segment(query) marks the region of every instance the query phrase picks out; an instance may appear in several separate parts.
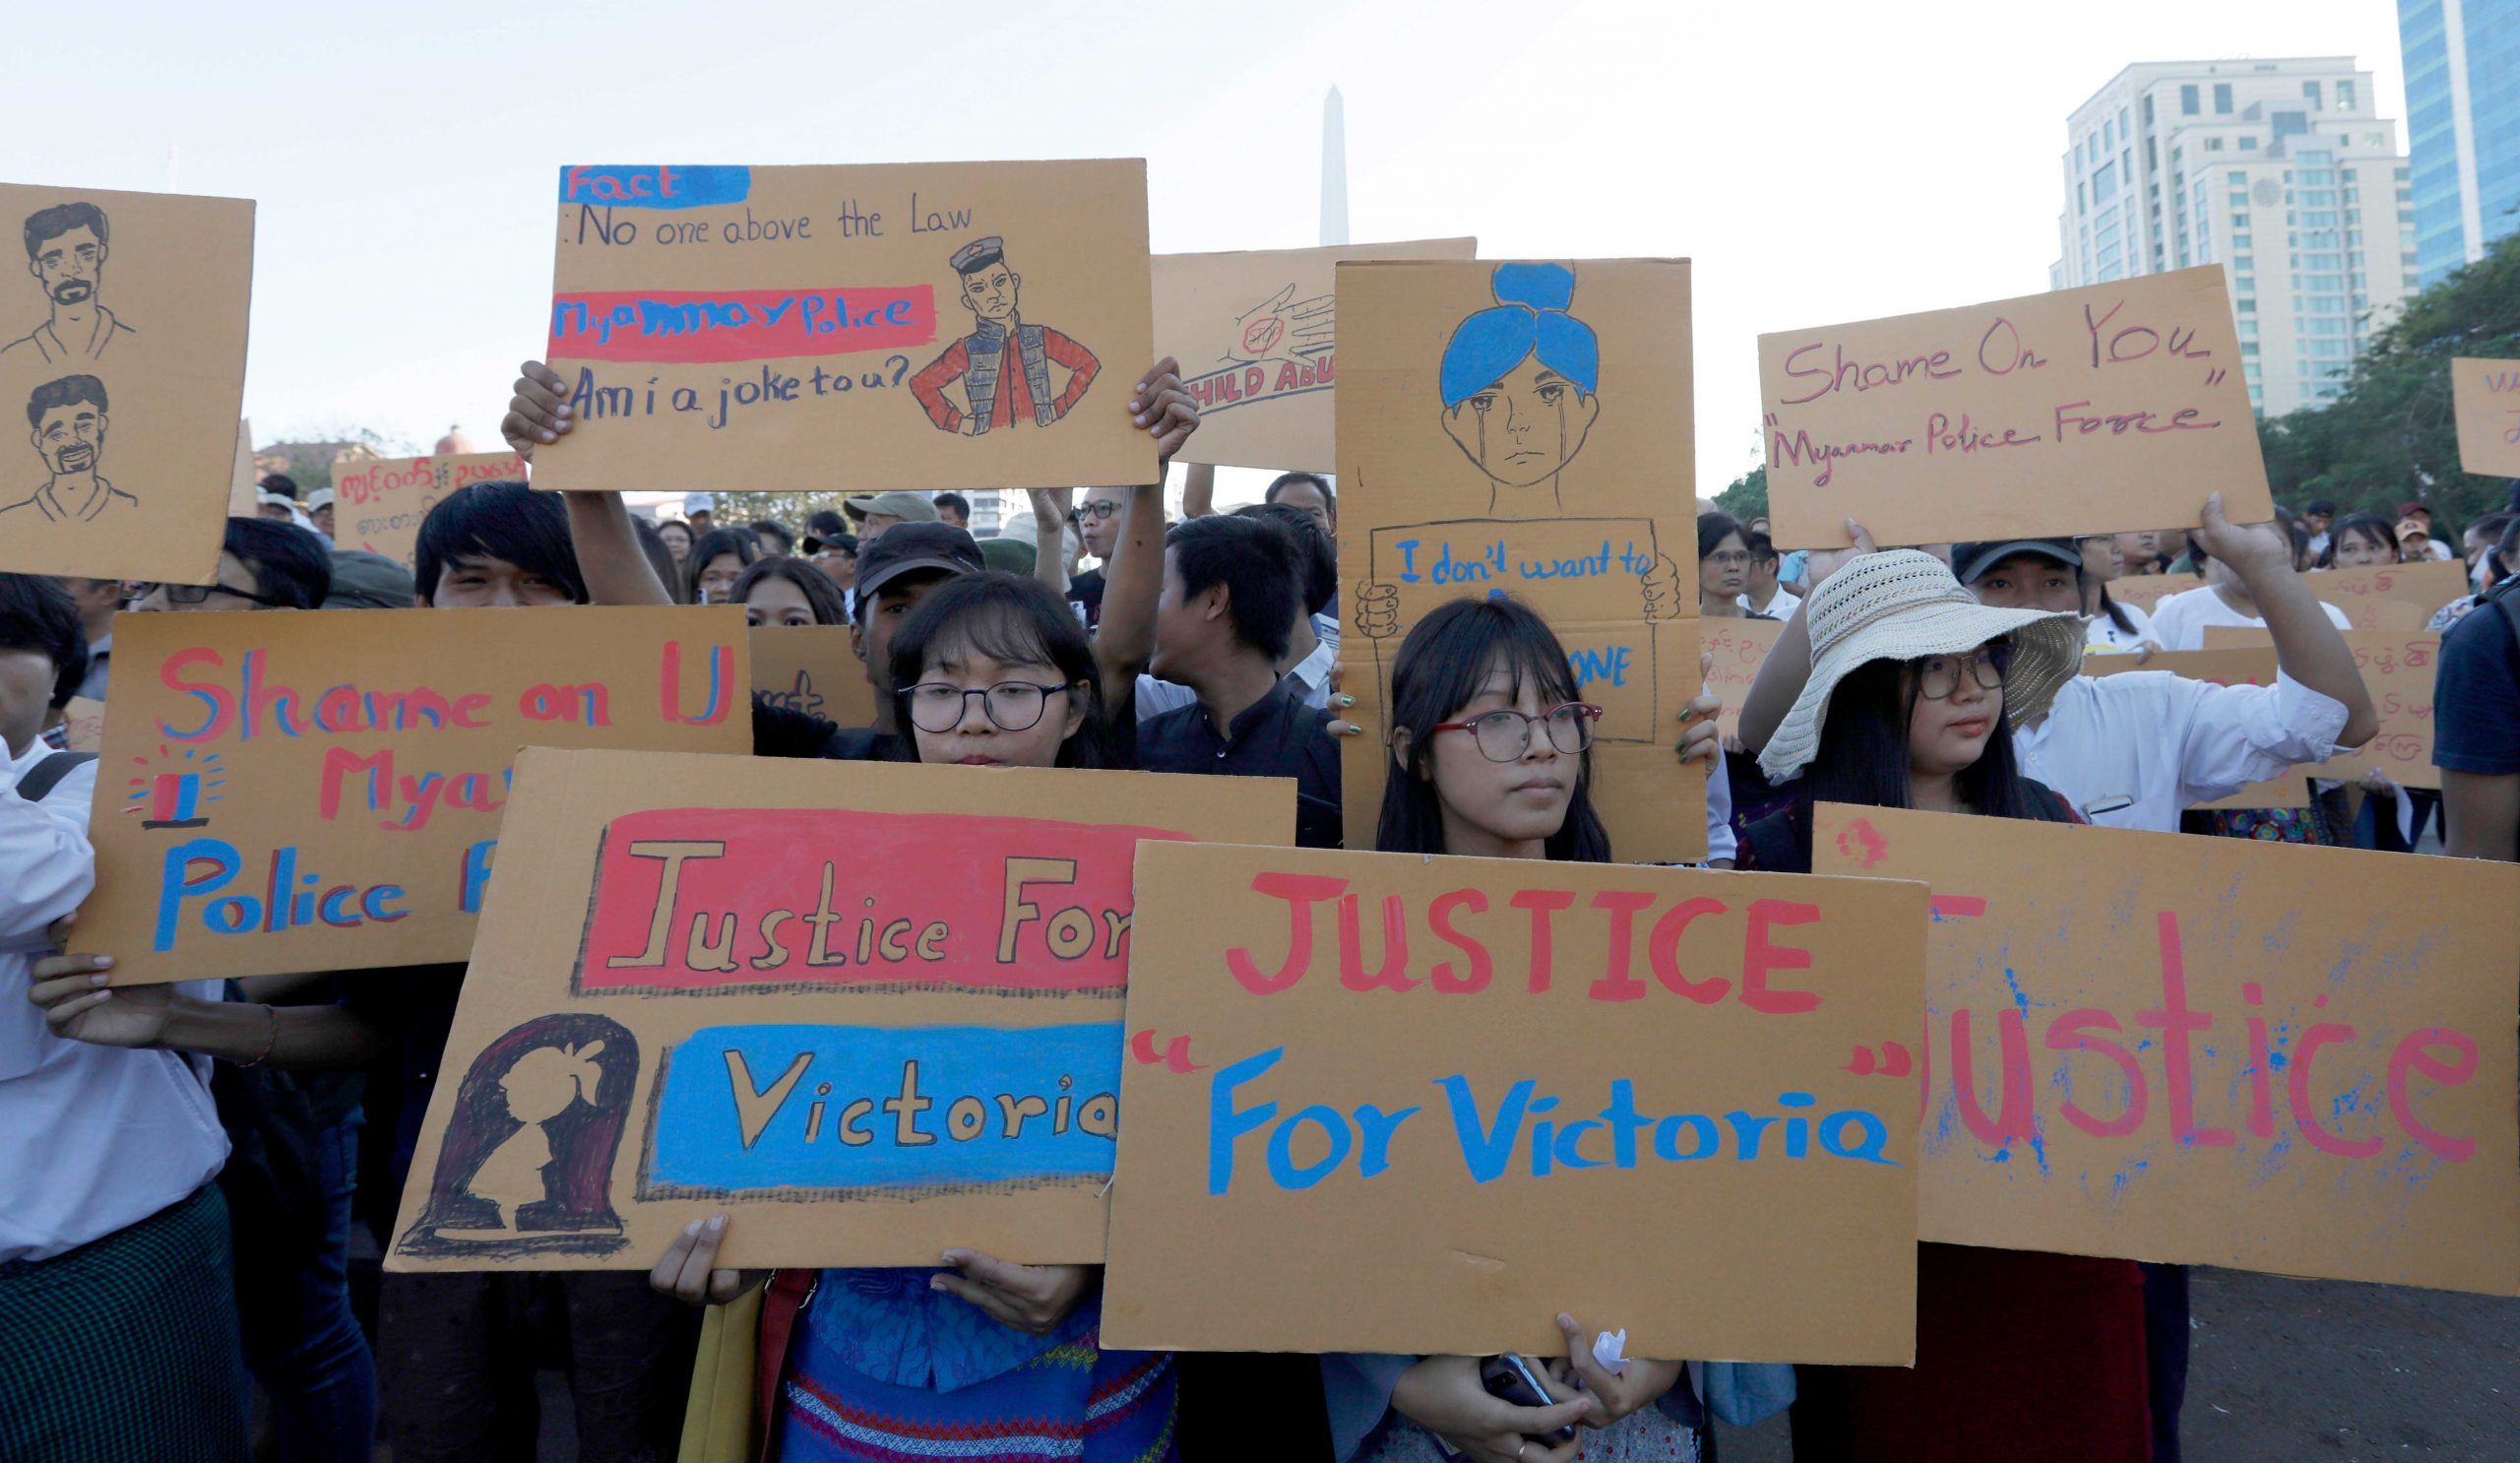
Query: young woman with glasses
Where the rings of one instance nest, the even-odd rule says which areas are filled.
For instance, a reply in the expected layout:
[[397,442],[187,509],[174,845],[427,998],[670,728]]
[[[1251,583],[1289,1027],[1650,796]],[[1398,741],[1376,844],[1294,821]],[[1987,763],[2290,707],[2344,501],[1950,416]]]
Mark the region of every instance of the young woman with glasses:
[[[1544,619],[1518,601],[1502,598],[1453,601],[1431,611],[1408,634],[1393,665],[1390,716],[1392,760],[1375,844],[1381,852],[1610,862],[1609,840],[1590,798],[1590,746],[1602,710],[1580,700],[1564,650]],[[1478,1357],[1339,1356],[1325,1359],[1338,1459],[1428,1463],[1457,1451],[1482,1463],[1561,1463],[1575,1457],[1695,1460],[1705,1456],[1704,1416],[1677,1361],[1626,1361],[1615,1374],[1594,1357],[1595,1331],[1574,1316],[1560,1314],[1566,1357],[1530,1364],[1551,1400],[1546,1406],[1519,1406],[1488,1393]]]

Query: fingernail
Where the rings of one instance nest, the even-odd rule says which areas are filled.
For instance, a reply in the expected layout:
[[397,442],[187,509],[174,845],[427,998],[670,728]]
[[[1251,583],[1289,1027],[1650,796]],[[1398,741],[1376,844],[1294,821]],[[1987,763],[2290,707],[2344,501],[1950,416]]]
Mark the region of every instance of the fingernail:
[[1133,413],[1142,413],[1147,405],[1142,398],[1131,400],[1127,408]]
[[928,1286],[931,1291],[942,1291],[946,1290],[943,1274],[931,1275]]
[[1142,426],[1146,425],[1148,420],[1147,416],[1141,413],[1134,417],[1135,423]]
[[557,440],[550,430],[539,430],[536,435],[541,442],[548,443]]
[[1557,1317],[1557,1321],[1561,1328],[1571,1331],[1576,1329],[1576,1324],[1571,1314],[1560,1312]]
[[114,958],[108,955],[91,956],[91,965],[98,969],[108,968],[114,964]]
[[1149,381],[1142,381],[1136,384],[1135,390],[1142,395],[1149,389]]
[[727,1216],[721,1213],[712,1216],[708,1222],[708,1229],[713,1232],[722,1231],[727,1223]]
[[89,980],[92,986],[104,986],[110,977],[102,973],[90,975]]
[[684,1239],[696,1238],[702,1229],[702,1221],[694,1220],[687,1225],[683,1233]]
[[1354,696],[1344,694],[1334,697],[1334,704],[1344,709],[1356,705]]

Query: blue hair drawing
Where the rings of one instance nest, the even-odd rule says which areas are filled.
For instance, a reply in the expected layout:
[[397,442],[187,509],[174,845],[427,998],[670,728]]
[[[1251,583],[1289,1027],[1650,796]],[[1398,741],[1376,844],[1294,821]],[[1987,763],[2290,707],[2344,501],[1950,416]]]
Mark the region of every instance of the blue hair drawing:
[[1468,316],[1454,331],[1442,358],[1439,381],[1444,407],[1449,411],[1495,383],[1531,355],[1590,396],[1596,389],[1599,372],[1599,343],[1592,327],[1568,313],[1576,281],[1571,269],[1556,263],[1500,263],[1491,275],[1491,290],[1499,304]]

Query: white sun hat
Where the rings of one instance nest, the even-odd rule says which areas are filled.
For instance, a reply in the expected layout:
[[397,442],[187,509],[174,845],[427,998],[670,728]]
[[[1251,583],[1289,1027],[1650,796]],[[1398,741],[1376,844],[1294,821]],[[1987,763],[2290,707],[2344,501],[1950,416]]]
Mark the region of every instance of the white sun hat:
[[2029,609],[2002,609],[1980,604],[1940,559],[1915,549],[1895,549],[1856,557],[1814,591],[1803,609],[1811,648],[1811,671],[1798,697],[1759,756],[1759,767],[1774,782],[1798,776],[1815,758],[1832,691],[1845,676],[1867,663],[1965,653],[1997,638],[2010,638],[2011,653],[2003,686],[2006,725],[2013,727],[2048,707],[2059,687],[2080,669],[2084,633],[2079,615]]

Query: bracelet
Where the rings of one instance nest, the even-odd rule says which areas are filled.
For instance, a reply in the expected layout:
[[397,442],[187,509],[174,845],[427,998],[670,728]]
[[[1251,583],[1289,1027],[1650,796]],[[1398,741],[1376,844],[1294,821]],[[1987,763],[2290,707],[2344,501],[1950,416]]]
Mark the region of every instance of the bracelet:
[[242,1067],[249,1068],[261,1065],[270,1057],[276,1047],[277,1037],[277,1012],[275,1007],[269,1004],[262,1004],[261,1009],[265,1010],[267,1019],[267,1039],[263,1050],[253,1060],[237,1063]]

